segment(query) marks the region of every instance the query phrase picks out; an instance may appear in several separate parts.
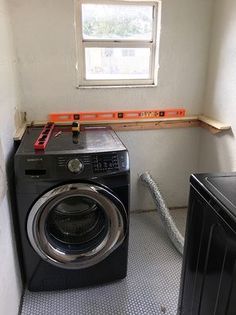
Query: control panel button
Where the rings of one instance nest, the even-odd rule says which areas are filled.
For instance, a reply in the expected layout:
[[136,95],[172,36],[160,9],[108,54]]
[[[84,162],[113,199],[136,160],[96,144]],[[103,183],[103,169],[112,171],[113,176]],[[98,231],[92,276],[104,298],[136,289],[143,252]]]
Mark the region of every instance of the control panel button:
[[68,163],[68,168],[70,172],[74,173],[78,173],[82,171],[83,170],[83,166],[82,162],[78,159],[71,159]]

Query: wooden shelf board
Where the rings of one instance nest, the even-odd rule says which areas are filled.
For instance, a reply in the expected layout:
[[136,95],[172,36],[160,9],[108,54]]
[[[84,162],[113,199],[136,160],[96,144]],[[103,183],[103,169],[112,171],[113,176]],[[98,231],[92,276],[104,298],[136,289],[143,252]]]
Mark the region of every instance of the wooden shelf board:
[[[150,119],[146,119],[135,121],[136,120],[110,121],[89,122],[81,122],[81,125],[100,126],[111,126],[114,130],[119,131],[124,131],[147,130],[165,129],[178,128],[186,128],[201,127],[208,130],[213,134],[216,134],[223,131],[228,130],[232,127],[229,126],[202,115],[198,116],[194,116],[175,118]],[[31,125],[36,126],[42,126],[46,124],[46,121],[31,121],[33,122],[26,123],[20,128],[17,131],[14,137],[15,142],[16,141],[21,139],[25,131],[26,127]],[[66,123],[59,122],[61,123],[55,123],[58,125],[71,125],[71,122]]]
[[[176,128],[182,128],[195,127],[199,127],[199,121],[196,119],[175,120],[177,119],[173,120],[170,120],[166,121],[162,120],[156,121],[158,120],[145,122],[144,121],[128,122],[123,122],[115,123],[111,122],[111,123],[107,122],[102,124],[102,125],[107,126],[111,126],[115,131],[124,131],[145,130],[165,129]],[[101,124],[97,123],[96,124],[92,124],[93,126],[97,126],[101,125]],[[85,125],[90,125],[86,123]]]
[[14,141],[18,141],[22,139],[20,138],[22,138],[27,127],[27,125],[25,122],[21,127],[17,129],[13,138]]
[[201,122],[206,124],[212,127],[221,131],[226,130],[232,129],[231,128],[231,126],[217,121],[212,119],[208,117],[203,115],[199,115],[198,118]]

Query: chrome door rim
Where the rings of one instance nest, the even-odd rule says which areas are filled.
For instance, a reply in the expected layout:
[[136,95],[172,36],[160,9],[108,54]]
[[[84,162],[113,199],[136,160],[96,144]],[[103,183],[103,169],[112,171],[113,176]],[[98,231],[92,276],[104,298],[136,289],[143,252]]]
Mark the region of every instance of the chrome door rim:
[[[71,269],[83,269],[95,265],[104,259],[114,251],[123,241],[126,235],[127,229],[127,215],[124,206],[118,198],[106,189],[93,184],[79,183],[73,183],[60,186],[51,190],[38,199],[31,209],[27,221],[27,231],[29,240],[32,246],[42,259],[52,264],[62,268]],[[70,254],[53,246],[48,239],[45,232],[45,221],[53,207],[66,197],[74,197],[72,196],[82,197],[86,197],[91,199],[101,206],[108,220],[108,231],[100,244],[93,249],[87,252]]]

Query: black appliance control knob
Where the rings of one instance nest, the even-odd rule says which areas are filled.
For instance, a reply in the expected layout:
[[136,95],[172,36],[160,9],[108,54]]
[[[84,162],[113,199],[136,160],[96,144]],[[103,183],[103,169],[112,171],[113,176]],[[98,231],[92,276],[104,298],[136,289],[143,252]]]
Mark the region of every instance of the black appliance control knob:
[[78,159],[71,159],[68,163],[68,168],[70,172],[74,173],[78,173],[82,171],[83,170],[83,166],[82,162]]

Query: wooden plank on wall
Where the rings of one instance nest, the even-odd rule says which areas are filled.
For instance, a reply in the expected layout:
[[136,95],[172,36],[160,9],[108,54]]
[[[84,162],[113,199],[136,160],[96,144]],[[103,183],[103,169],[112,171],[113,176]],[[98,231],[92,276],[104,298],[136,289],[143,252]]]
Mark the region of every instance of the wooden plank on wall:
[[[147,130],[169,129],[176,128],[186,128],[201,127],[207,130],[213,134],[228,130],[231,128],[230,126],[201,115],[202,116],[195,116],[175,118],[150,119],[139,121],[132,120],[126,121],[110,121],[90,122],[82,123],[82,125],[97,126],[110,126],[116,131],[124,131]],[[23,125],[16,133],[14,139],[16,141],[21,139],[27,126],[31,125],[36,126],[42,126],[46,124],[46,121],[34,121]],[[67,123],[61,123],[61,122],[57,125],[71,125],[71,122]]]
[[200,127],[201,127],[207,130],[213,134],[217,134],[231,129],[231,126],[220,122],[212,119],[208,117],[201,115],[198,117],[200,122]]
[[[187,120],[180,120],[162,121],[142,122],[126,122],[120,123],[122,122],[116,123],[105,123],[102,125],[106,126],[110,126],[116,131],[125,131],[146,130],[166,129],[177,128],[184,128],[195,127],[199,127],[199,121],[196,119],[191,119]],[[94,126],[101,126],[101,124],[91,124]]]

